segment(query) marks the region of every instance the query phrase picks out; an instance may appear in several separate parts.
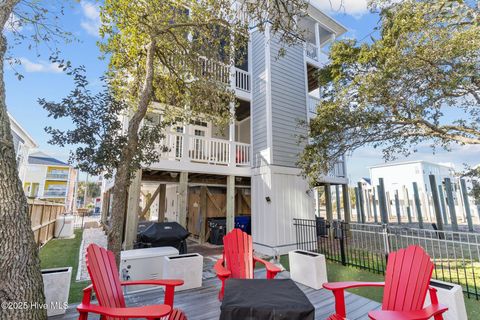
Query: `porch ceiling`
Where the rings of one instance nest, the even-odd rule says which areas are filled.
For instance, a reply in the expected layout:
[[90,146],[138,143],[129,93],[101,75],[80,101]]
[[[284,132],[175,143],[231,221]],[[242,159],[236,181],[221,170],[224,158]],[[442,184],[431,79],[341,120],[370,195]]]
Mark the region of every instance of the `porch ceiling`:
[[[149,181],[162,183],[178,183],[180,174],[174,171],[147,170],[142,170],[142,181]],[[207,184],[222,185],[226,185],[226,180],[227,176],[221,175],[210,174],[200,173],[189,173],[188,178],[188,184]],[[235,186],[250,186],[251,182],[249,177],[240,177],[236,176],[235,179]]]

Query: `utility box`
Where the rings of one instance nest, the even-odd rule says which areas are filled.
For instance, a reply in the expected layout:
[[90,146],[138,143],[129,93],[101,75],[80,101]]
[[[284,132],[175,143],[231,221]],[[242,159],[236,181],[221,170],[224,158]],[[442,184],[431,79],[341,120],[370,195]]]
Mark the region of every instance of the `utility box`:
[[45,269],[41,270],[44,287],[45,301],[47,308],[47,317],[58,315],[65,314],[66,310],[68,307],[68,302],[71,278],[72,271],[72,267]]
[[[459,285],[441,281],[436,279],[430,281],[430,285],[436,289],[439,303],[448,307],[448,311],[443,314],[443,320],[463,320],[467,319],[466,307],[465,307],[463,291],[462,287]],[[430,295],[428,292],[427,294],[424,306],[426,307],[431,304]]]
[[55,231],[54,236],[57,238],[70,238],[74,237],[74,219],[73,215],[62,215],[58,216],[55,222]]
[[[164,256],[174,256],[179,254],[178,250],[172,247],[155,247],[153,248],[147,248],[122,251],[121,253],[120,272],[120,276],[123,281],[134,280],[157,280],[164,279],[163,274]],[[125,291],[129,293],[153,289],[164,288],[159,286],[150,286],[145,285],[141,286],[125,286]]]
[[164,257],[164,279],[180,279],[184,281],[184,284],[175,288],[176,291],[191,289],[200,287],[202,286],[203,264],[203,256],[197,253],[191,254],[186,254],[174,256],[168,256]]
[[325,256],[320,254],[301,250],[295,250],[289,252],[290,275],[292,280],[317,290],[322,288],[323,283],[327,282],[327,274]]

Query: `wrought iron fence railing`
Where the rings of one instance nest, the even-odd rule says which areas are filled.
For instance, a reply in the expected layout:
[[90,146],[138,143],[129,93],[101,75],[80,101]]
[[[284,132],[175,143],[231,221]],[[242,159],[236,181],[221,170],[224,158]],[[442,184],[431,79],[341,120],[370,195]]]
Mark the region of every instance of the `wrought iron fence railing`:
[[384,274],[389,253],[411,245],[419,245],[426,250],[434,262],[435,266],[433,277],[439,280],[460,284],[469,298],[480,299],[480,234],[474,233],[431,230],[410,228],[378,224],[346,223],[342,221],[326,221],[322,219],[313,220],[303,219],[294,219],[294,225],[296,233],[296,241],[298,249],[322,253],[327,259],[351,266],[357,267],[378,273]]

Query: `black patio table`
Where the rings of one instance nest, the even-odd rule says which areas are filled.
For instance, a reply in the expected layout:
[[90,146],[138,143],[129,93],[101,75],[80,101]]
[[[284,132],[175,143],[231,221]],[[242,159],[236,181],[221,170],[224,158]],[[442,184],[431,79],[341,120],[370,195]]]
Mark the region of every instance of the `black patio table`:
[[226,281],[224,298],[222,302],[220,320],[314,320],[315,316],[315,308],[304,294],[292,280],[288,279],[228,279]]

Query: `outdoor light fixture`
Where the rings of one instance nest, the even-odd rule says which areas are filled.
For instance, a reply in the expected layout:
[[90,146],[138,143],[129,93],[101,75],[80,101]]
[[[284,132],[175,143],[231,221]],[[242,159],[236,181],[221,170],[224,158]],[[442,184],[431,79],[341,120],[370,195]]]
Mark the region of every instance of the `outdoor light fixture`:
[[178,173],[176,172],[170,172],[170,176],[173,178],[176,178],[178,175]]
[[271,198],[268,196],[266,197],[265,198],[268,203],[272,202],[271,201]]

